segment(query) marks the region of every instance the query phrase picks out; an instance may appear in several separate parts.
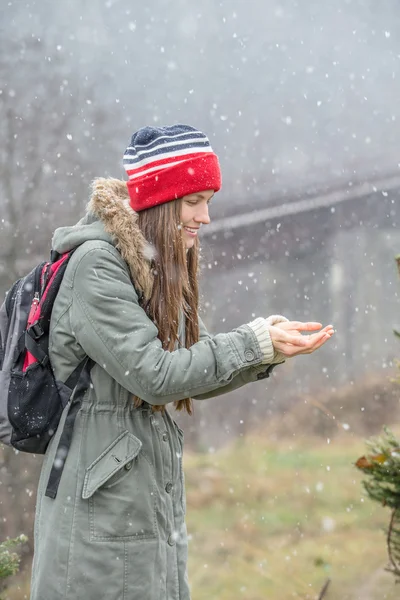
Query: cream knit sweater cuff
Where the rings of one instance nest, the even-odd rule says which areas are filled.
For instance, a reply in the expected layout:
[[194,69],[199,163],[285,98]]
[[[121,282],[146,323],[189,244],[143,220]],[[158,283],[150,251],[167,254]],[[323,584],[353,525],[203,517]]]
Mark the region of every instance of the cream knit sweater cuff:
[[263,354],[262,364],[276,364],[284,361],[285,357],[280,353],[276,351],[273,345],[270,334],[269,329],[270,326],[283,321],[288,321],[288,319],[280,315],[271,315],[267,319],[260,317],[249,323],[248,324],[256,335],[261,350]]

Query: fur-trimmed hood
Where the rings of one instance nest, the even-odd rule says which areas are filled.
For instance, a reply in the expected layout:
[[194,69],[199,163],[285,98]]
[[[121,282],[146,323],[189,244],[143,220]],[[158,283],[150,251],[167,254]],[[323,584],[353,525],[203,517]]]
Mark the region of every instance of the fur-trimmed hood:
[[54,234],[52,245],[54,250],[61,254],[68,251],[89,240],[99,240],[106,241],[114,245],[119,251],[129,267],[131,275],[136,287],[142,292],[145,299],[149,299],[153,284],[153,277],[151,269],[151,260],[154,255],[154,250],[145,239],[137,224],[137,213],[130,207],[127,187],[125,181],[111,178],[96,178],[92,184],[92,192],[85,217],[74,226],[58,228]]

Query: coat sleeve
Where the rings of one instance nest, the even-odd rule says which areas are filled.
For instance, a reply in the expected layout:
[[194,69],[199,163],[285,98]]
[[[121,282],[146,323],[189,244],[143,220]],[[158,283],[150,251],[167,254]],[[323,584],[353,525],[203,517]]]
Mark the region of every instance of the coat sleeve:
[[255,334],[249,326],[243,325],[229,333],[206,337],[195,344],[189,349],[181,348],[171,352],[164,350],[158,337],[158,330],[139,305],[137,293],[131,281],[127,267],[116,249],[109,245],[92,247],[89,242],[86,249],[79,248],[74,258],[75,267],[71,275],[72,299],[70,314],[72,332],[85,353],[106,370],[115,380],[132,393],[151,404],[163,404],[209,392],[227,385],[242,371],[252,365],[261,365],[262,353]]
[[[276,364],[272,364],[268,365],[264,364],[252,365],[244,369],[232,378],[230,382],[223,386],[208,392],[207,392],[194,396],[194,400],[204,400],[231,392],[245,385],[245,384],[255,382],[269,377]],[[199,317],[199,327],[200,341],[211,337],[202,320]]]

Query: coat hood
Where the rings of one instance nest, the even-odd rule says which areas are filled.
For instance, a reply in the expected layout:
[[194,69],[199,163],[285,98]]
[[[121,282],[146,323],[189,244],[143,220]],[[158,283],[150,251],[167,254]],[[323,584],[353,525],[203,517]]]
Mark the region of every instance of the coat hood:
[[110,178],[96,178],[92,184],[92,192],[85,217],[75,225],[56,229],[52,242],[52,248],[60,254],[64,253],[73,249],[87,241],[105,241],[115,246],[129,267],[132,279],[136,288],[140,289],[145,299],[150,299],[153,282],[151,263],[155,250],[145,239],[137,223],[137,213],[129,206],[129,197],[126,182],[121,180]]

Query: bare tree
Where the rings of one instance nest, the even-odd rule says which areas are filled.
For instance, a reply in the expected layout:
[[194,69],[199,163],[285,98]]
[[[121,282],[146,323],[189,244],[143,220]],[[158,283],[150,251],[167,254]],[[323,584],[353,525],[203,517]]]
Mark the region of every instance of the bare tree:
[[[107,156],[100,155],[103,151],[96,138],[108,140],[107,121],[103,112],[97,109],[92,90],[82,83],[77,73],[69,71],[60,53],[50,53],[43,42],[31,38],[21,41],[8,41],[0,40],[0,81],[4,83],[0,93],[0,207],[0,298],[18,276],[48,255],[54,225],[76,220],[87,198],[88,183],[94,175],[104,171]],[[27,533],[31,542],[35,493],[41,459],[15,452],[7,447],[0,450],[0,539]]]
[[77,74],[68,71],[61,54],[50,53],[42,41],[30,39],[16,43],[5,52],[0,48],[0,81],[6,82],[0,94],[0,135],[3,141],[0,147],[0,204],[1,218],[0,229],[2,242],[0,248],[0,293],[4,291],[17,276],[48,249],[51,232],[56,222],[75,218],[86,196],[87,182],[103,161],[95,137],[105,127],[106,121],[104,114],[95,108],[92,92],[78,79]]

